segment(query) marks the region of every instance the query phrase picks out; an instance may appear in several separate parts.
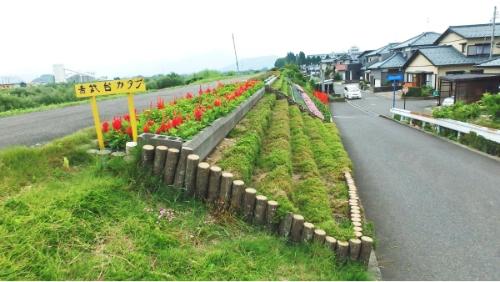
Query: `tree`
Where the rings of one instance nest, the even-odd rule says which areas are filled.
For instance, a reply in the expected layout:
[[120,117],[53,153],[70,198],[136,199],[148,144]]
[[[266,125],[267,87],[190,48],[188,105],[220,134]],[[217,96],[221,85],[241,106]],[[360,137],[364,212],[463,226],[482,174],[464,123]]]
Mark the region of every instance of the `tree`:
[[298,56],[297,59],[297,63],[298,65],[302,65],[306,64],[306,57],[304,52],[302,51],[300,51]]
[[281,68],[284,67],[286,63],[286,59],[284,58],[278,58],[275,62],[274,66],[277,68]]
[[296,64],[296,57],[294,53],[292,52],[288,52],[285,58],[286,60],[286,64]]

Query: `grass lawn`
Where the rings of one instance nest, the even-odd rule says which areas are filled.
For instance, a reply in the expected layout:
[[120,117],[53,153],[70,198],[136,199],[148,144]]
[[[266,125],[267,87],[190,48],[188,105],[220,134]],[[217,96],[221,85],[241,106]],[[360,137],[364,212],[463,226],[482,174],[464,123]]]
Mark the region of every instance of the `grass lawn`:
[[182,199],[175,189],[160,184],[153,178],[137,172],[134,164],[128,164],[118,159],[103,161],[84,153],[92,137],[92,129],[87,129],[38,148],[18,147],[0,151],[0,280],[228,280],[365,280],[371,278],[359,265],[351,263],[336,267],[332,252],[316,244],[294,245],[247,224],[228,214],[208,209],[199,201]]

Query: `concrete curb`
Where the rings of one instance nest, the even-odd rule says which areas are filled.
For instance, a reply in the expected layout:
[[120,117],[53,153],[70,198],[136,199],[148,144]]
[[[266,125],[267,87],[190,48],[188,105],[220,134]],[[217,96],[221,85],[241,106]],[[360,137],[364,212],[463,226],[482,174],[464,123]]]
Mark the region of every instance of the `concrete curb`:
[[475,153],[499,162],[500,162],[500,158],[486,153],[473,148],[444,137],[436,135],[430,132],[428,132],[422,129],[414,127],[408,124],[401,122],[390,117],[379,113],[379,117],[389,120],[401,125],[417,130],[421,132],[437,138],[447,142],[458,146],[468,150]]

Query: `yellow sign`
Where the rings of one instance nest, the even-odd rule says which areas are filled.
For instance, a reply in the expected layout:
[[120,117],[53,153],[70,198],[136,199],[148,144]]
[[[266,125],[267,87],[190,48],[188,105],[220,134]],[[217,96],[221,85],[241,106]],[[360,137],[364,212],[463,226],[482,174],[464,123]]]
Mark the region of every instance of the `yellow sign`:
[[107,81],[85,83],[79,84],[75,84],[75,92],[77,97],[81,98],[108,95],[130,93],[145,92],[146,88],[144,78],[133,78],[131,79]]
[[134,78],[132,79],[95,82],[79,84],[75,84],[75,92],[77,97],[81,98],[90,97],[91,105],[95,126],[97,136],[100,149],[104,150],[104,142],[97,103],[96,96],[119,94],[128,93],[128,102],[130,121],[133,139],[137,143],[137,126],[134,102],[133,97],[133,93],[141,92],[145,92],[146,88],[144,78]]

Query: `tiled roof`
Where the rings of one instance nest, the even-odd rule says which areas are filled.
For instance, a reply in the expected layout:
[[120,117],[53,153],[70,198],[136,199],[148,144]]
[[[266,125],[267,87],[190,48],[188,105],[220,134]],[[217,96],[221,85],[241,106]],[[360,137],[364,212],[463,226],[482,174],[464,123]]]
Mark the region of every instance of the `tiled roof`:
[[395,68],[399,68],[403,67],[406,62],[406,59],[400,54],[402,53],[395,53],[389,57],[385,60],[376,63],[368,67],[368,69],[382,69]]
[[367,56],[371,56],[380,54],[389,53],[391,48],[400,43],[390,43],[386,45],[367,54],[365,55]]
[[480,63],[486,60],[486,57],[476,56],[466,56],[461,53],[451,46],[433,46],[431,47],[425,47],[418,50],[416,54],[420,53],[429,60],[432,64],[436,66],[457,65],[472,65]]
[[[463,37],[467,39],[470,38],[475,38],[490,37],[492,32],[492,25],[490,24],[477,24],[475,25],[452,26],[448,27],[450,31],[454,32]],[[495,36],[500,36],[500,24],[496,24],[495,27]]]
[[428,45],[432,45],[440,35],[440,34],[433,32],[425,32],[421,34],[420,34],[401,43],[391,48],[394,49],[399,49],[409,47],[423,46]]
[[489,60],[488,60],[477,65],[477,67],[500,67],[500,57],[496,58],[493,59]]

